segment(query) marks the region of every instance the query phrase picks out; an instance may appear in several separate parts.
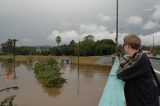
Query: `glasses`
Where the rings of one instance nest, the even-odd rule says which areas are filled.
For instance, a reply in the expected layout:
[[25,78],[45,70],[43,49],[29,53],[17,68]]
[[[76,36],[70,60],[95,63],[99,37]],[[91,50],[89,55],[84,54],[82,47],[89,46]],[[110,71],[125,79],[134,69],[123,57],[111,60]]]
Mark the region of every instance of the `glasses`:
[[123,48],[126,44],[125,42],[123,45]]

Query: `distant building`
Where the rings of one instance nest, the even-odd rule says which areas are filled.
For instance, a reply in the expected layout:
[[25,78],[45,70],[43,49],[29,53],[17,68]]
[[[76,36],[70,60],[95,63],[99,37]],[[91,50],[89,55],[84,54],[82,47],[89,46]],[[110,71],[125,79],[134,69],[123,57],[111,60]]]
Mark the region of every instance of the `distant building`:
[[47,50],[45,51],[49,50],[50,46],[48,45],[46,46],[36,46],[36,51],[39,52],[43,51],[44,49],[44,51]]

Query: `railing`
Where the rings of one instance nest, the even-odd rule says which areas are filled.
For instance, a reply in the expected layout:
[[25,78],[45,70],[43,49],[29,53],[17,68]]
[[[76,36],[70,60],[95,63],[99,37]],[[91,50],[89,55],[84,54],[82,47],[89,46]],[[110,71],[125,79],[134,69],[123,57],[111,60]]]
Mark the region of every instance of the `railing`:
[[160,59],[160,54],[156,54],[155,56],[151,55],[146,55],[150,58],[157,59]]
[[105,87],[101,98],[98,106],[123,106],[127,105],[125,103],[124,91],[123,84],[122,80],[117,79],[116,74],[117,68],[118,70],[119,62],[118,57],[116,57],[110,73]]

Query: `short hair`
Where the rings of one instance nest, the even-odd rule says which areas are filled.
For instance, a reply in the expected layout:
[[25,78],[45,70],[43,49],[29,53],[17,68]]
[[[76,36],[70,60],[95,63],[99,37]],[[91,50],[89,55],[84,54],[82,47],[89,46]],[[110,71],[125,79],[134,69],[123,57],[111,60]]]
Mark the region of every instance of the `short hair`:
[[138,50],[140,48],[141,44],[141,40],[137,35],[131,34],[129,35],[124,37],[124,43],[128,43],[131,47],[132,48]]

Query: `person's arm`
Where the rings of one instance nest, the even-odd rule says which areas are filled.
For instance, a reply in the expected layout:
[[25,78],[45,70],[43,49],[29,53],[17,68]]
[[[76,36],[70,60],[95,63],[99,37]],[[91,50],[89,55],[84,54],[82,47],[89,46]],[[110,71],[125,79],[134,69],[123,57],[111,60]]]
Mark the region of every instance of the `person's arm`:
[[118,79],[127,80],[135,78],[143,74],[145,70],[145,66],[146,62],[144,58],[143,59],[142,54],[141,54],[137,56],[133,59],[132,59],[128,62],[124,64],[122,64],[120,65],[118,70],[117,73],[117,77]]

